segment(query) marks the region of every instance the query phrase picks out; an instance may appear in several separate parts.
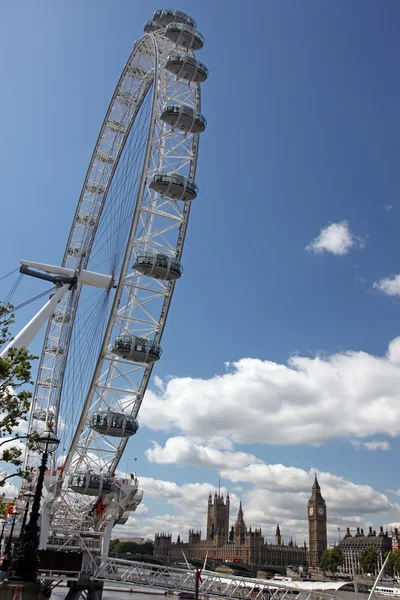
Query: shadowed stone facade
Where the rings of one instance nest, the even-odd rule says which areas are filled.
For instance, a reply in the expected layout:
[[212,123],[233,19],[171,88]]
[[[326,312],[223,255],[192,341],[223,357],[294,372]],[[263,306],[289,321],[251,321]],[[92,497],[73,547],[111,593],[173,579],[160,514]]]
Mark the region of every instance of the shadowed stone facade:
[[201,540],[201,531],[190,530],[187,543],[180,542],[180,535],[174,544],[170,534],[156,534],[155,539],[154,555],[159,556],[183,559],[182,550],[188,558],[208,558],[220,561],[237,562],[248,564],[276,566],[297,565],[305,567],[307,563],[307,555],[308,551],[306,545],[299,547],[291,541],[286,546],[282,541],[279,525],[277,527],[275,537],[275,544],[266,544],[260,528],[247,528],[244,518],[241,502],[235,523],[229,530],[229,516],[230,506],[229,493],[225,501],[223,494],[215,493],[213,499],[211,492],[208,501],[207,528],[207,536],[205,540]]

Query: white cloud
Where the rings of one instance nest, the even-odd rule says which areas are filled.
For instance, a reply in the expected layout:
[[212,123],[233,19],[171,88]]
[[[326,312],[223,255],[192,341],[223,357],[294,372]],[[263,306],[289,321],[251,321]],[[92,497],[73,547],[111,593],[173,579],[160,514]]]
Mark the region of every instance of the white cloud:
[[155,430],[176,431],[199,441],[220,438],[242,443],[267,442],[274,444],[320,444],[330,439],[341,438],[359,438],[377,434],[396,435],[400,432],[400,336],[391,342],[385,356],[377,357],[361,351],[351,351],[325,356],[308,357],[294,356],[287,365],[245,357],[230,365],[229,371],[209,379],[173,378],[166,383],[164,392],[148,391],[141,410],[141,424]]
[[[288,541],[292,535],[300,545],[308,536],[308,529],[306,508],[314,475],[312,470],[308,471],[282,465],[270,465],[257,463],[244,468],[232,469],[228,468],[221,473],[224,479],[233,482],[239,481],[247,484],[246,490],[241,492],[247,526],[262,526],[264,536],[271,543],[275,530],[276,524],[280,523],[284,538]],[[144,491],[146,499],[155,502],[156,507],[152,515],[148,513],[140,515],[139,511],[131,515],[127,525],[115,528],[114,535],[140,535],[151,537],[157,532],[171,532],[175,540],[178,533],[186,539],[189,528],[201,529],[204,537],[208,494],[215,488],[209,483],[192,483],[180,485],[173,482],[140,477],[140,486]],[[328,537],[331,542],[337,540],[339,526],[343,532],[346,527],[367,527],[370,523],[363,515],[391,514],[394,521],[398,516],[397,505],[392,505],[386,496],[367,485],[360,485],[329,473],[318,474],[323,495],[327,502],[328,522]],[[239,498],[235,493],[231,493],[231,525],[235,521],[239,502]],[[227,490],[224,486],[221,491],[226,495]],[[161,510],[157,514],[157,506]]]
[[322,229],[321,229],[320,233],[311,243],[306,246],[306,250],[316,253],[329,252],[335,255],[345,255],[353,247],[358,243],[362,243],[354,236],[349,228],[347,220],[337,223],[333,223]]
[[389,451],[390,449],[390,445],[388,441],[372,441],[370,442],[364,442],[364,446],[367,450],[371,451],[380,450],[385,451]]
[[252,462],[262,462],[256,456],[243,452],[222,451],[213,447],[203,446],[188,438],[180,436],[167,439],[165,447],[161,447],[157,442],[153,442],[153,448],[147,450],[145,454],[150,462],[165,464],[188,464],[216,468],[223,468],[228,462],[232,467],[239,468]]
[[377,451],[375,450],[389,451],[391,447],[389,442],[385,440],[379,441],[362,442],[358,440],[350,440],[350,443],[358,450],[363,448],[369,451]]
[[400,296],[400,274],[387,278],[383,278],[377,282],[374,283],[373,287],[386,294],[392,296]]

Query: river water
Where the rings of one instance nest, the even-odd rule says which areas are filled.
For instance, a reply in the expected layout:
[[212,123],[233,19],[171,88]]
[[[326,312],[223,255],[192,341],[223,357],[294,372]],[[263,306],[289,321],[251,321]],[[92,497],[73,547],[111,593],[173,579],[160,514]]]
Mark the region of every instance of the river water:
[[[178,600],[178,596],[171,595],[165,596],[163,592],[159,593],[152,593],[130,592],[131,588],[121,589],[121,591],[114,591],[114,587],[110,585],[113,589],[112,591],[105,589],[103,593],[103,600],[161,600],[165,598],[168,600]],[[53,600],[60,600],[64,599],[68,591],[68,587],[58,587],[53,590],[51,598]],[[330,592],[340,600],[356,600],[353,592],[343,592]],[[358,600],[367,600],[368,594],[358,593]],[[387,597],[376,596],[376,600],[388,600]]]

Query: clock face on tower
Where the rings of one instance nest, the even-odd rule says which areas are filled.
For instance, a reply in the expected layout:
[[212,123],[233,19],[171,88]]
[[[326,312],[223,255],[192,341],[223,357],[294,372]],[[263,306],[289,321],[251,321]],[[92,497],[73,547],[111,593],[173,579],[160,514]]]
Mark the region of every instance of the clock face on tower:
[[325,515],[324,514],[324,509],[321,505],[318,509],[318,514],[321,516]]
[[309,516],[313,516],[314,510],[313,506],[310,506],[309,509]]

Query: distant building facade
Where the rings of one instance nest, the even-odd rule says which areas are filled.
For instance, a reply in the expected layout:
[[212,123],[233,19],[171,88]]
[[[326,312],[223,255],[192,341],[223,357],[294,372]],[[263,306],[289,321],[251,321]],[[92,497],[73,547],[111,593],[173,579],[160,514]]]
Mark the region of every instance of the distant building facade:
[[326,503],[322,496],[320,487],[316,475],[312,489],[312,493],[308,503],[308,515],[309,537],[309,565],[312,569],[319,566],[323,551],[327,548],[327,516]]
[[279,525],[277,527],[275,537],[275,544],[266,544],[260,528],[247,528],[244,519],[242,504],[240,504],[235,524],[229,529],[230,509],[229,493],[225,500],[223,494],[215,492],[213,499],[211,492],[208,499],[207,528],[206,540],[201,540],[201,531],[190,530],[188,542],[182,543],[179,536],[174,544],[171,534],[155,534],[154,555],[175,558],[183,558],[182,551],[189,558],[208,558],[220,561],[237,562],[248,564],[276,566],[297,565],[305,567],[307,563],[307,546],[298,546],[291,541],[286,546],[282,541]]
[[378,561],[377,572],[381,568],[385,558],[385,554],[399,543],[399,533],[397,529],[394,530],[394,534],[390,535],[388,532],[384,532],[383,527],[381,527],[378,536],[371,526],[367,535],[364,535],[364,530],[358,527],[356,532],[353,536],[350,532],[350,528],[347,528],[347,532],[339,544],[344,556],[343,571],[351,573],[354,568],[355,573],[361,573],[359,558],[362,551],[366,548],[370,546],[374,547],[377,551],[378,557]]

